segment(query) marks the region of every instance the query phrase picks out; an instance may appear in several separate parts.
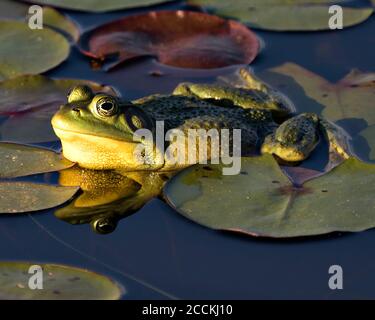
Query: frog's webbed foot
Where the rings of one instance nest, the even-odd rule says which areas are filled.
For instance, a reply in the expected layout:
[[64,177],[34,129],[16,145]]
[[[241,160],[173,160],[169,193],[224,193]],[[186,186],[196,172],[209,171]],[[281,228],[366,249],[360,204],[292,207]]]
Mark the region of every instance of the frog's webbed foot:
[[342,128],[327,120],[320,118],[319,121],[320,126],[320,130],[327,141],[329,145],[330,161],[335,161],[335,158],[340,157],[343,159],[348,159],[352,153],[350,146],[350,142],[351,138]]

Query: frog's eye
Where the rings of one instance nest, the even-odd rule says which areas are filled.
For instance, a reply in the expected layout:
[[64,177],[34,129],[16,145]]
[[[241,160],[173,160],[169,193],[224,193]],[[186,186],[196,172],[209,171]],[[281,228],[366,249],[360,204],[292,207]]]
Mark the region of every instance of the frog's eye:
[[94,94],[90,87],[86,85],[81,85],[74,87],[69,93],[67,97],[69,103],[80,101],[87,101],[92,99],[94,95]]
[[118,105],[114,98],[106,97],[99,100],[96,105],[96,109],[99,116],[108,117],[112,116],[118,112]]

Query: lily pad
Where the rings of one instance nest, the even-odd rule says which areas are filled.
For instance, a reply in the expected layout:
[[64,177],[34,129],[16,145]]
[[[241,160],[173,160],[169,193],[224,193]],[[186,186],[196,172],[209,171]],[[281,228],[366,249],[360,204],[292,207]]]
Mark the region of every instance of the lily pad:
[[76,85],[83,84],[89,85],[95,92],[104,92],[115,95],[117,94],[113,89],[88,80],[72,79],[53,79],[39,75],[33,75],[29,76],[22,76],[0,82],[0,115],[11,116],[8,120],[4,122],[0,128],[1,140],[29,143],[52,141],[57,140],[50,124],[51,117],[58,109],[62,104],[66,103],[66,96],[69,90]]
[[127,17],[98,27],[83,35],[80,42],[82,52],[92,58],[106,63],[106,67],[110,68],[131,59],[147,56],[156,57],[162,64],[185,68],[216,68],[236,64],[248,64],[254,60],[259,50],[259,42],[255,34],[245,26],[237,22],[223,19],[215,16],[197,12],[183,11],[158,11]]
[[[57,11],[57,10],[50,7],[43,7],[43,25],[57,30],[69,35],[74,41],[77,41],[80,35],[80,32],[78,27],[75,23],[65,16]],[[29,17],[29,11],[30,5],[10,0],[2,0],[0,3],[0,19],[15,19],[23,21]]]
[[105,0],[107,1],[99,0],[81,0],[79,1],[73,0],[25,0],[24,1],[45,5],[49,5],[61,8],[83,11],[92,12],[103,12],[134,8],[141,7],[149,6],[158,4],[169,1],[157,0]]
[[0,143],[0,178],[11,178],[49,172],[57,171],[71,167],[75,164],[63,158],[61,155],[46,149],[29,146],[10,143]]
[[373,196],[375,189],[375,165],[365,163],[353,158],[348,159],[341,165],[325,175],[305,183],[303,187],[294,187],[283,174],[273,157],[269,155],[259,157],[242,159],[242,174],[231,176],[222,176],[222,167],[218,165],[194,166],[183,171],[169,181],[165,189],[165,194],[168,202],[186,217],[198,223],[213,229],[234,231],[256,236],[277,237],[292,237],[322,234],[338,231],[360,231],[375,227],[375,200]]
[[[324,4],[345,2],[345,0],[340,1],[322,0],[271,0],[267,1],[253,0],[242,0],[232,3],[219,0],[189,0],[190,4],[202,6],[207,8],[212,12],[223,17],[236,19],[254,28],[276,31],[310,31],[329,30],[329,20],[332,15],[329,11],[329,6]],[[351,8],[343,7],[343,24],[344,28],[358,24],[368,19],[373,12],[373,8]]]
[[50,29],[46,28],[39,30],[33,30],[29,28],[27,24],[17,21],[8,21],[4,20],[0,22],[0,41],[2,45],[0,47],[0,79],[12,78],[24,74],[36,74],[44,72],[55,67],[61,63],[69,56],[70,50],[70,45],[64,36]]
[[[0,299],[15,300],[118,300],[125,291],[122,287],[111,279],[103,275],[84,269],[64,265],[52,264],[47,264],[36,262],[0,262]],[[31,278],[35,274],[36,276],[39,266],[42,271],[42,280],[43,289],[30,289],[29,282],[33,285],[35,285]],[[31,268],[33,266],[37,267],[35,269]]]
[[79,189],[78,187],[65,187],[50,185],[40,184],[25,182],[0,182],[0,213],[5,214],[12,214],[36,211],[53,208],[59,206],[72,198],[73,196]]

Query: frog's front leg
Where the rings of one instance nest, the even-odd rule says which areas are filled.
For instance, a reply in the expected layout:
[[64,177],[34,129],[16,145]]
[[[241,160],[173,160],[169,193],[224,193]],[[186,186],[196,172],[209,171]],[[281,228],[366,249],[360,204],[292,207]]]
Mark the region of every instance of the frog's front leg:
[[341,128],[327,120],[320,118],[320,129],[325,138],[329,145],[330,156],[340,155],[339,156],[344,159],[348,159],[352,153],[349,142],[351,137]]

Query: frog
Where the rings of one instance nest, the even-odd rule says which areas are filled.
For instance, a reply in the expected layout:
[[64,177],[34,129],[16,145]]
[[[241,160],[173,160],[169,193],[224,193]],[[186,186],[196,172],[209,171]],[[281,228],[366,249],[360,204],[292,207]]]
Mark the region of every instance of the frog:
[[[176,162],[170,154],[168,155],[155,144],[155,139],[146,139],[136,133],[140,130],[148,130],[154,137],[158,121],[163,123],[165,131],[177,129],[186,134],[192,129],[200,130],[225,129],[232,130],[239,129],[241,133],[241,156],[252,155],[257,152],[273,154],[280,161],[293,165],[308,159],[322,138],[328,142],[330,153],[334,153],[345,159],[350,157],[349,138],[341,128],[316,114],[312,113],[297,114],[295,106],[286,96],[259,79],[252,73],[245,69],[240,69],[239,74],[246,83],[246,87],[233,86],[226,84],[185,82],[178,84],[171,94],[154,94],[135,100],[122,100],[117,97],[99,92],[95,94],[88,86],[81,85],[73,88],[68,95],[67,103],[60,108],[52,118],[52,126],[62,145],[63,155],[69,160],[84,168],[96,170],[141,171],[170,171],[177,170],[195,164],[188,161]],[[144,147],[140,159],[136,159],[135,155],[140,145]],[[202,156],[206,161],[211,160],[209,147]],[[186,147],[187,138],[181,142]],[[235,143],[231,137],[229,144]],[[193,142],[199,144],[199,139]]]

